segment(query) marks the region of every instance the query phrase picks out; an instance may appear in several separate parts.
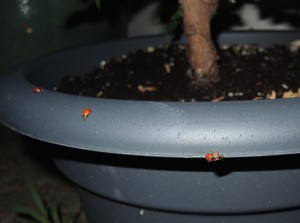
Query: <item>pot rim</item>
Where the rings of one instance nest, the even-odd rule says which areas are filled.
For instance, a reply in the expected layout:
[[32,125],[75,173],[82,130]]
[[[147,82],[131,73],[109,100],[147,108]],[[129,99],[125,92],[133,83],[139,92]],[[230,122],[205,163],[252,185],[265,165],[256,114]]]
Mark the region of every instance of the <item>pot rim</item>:
[[[61,50],[21,64],[2,77],[0,83],[0,119],[2,123],[16,131],[33,138],[56,144],[80,149],[110,153],[144,156],[197,158],[203,157],[210,152],[218,152],[226,157],[249,157],[291,154],[296,154],[300,152],[300,98],[252,101],[222,102],[215,103],[211,102],[161,102],[103,99],[70,95],[49,90],[64,72],[75,71],[81,72],[89,67],[98,63],[99,59],[119,55],[132,49],[161,42],[162,37],[157,37],[127,39]],[[248,34],[258,38],[267,32],[239,32],[240,38]],[[292,32],[270,32],[274,41]],[[81,113],[86,106],[91,108],[91,114],[84,120]],[[35,94],[32,89],[37,85],[42,86],[42,91]],[[219,43],[226,43],[226,33],[224,38],[220,37]],[[67,68],[62,67],[62,59],[66,60]],[[79,62],[84,59],[88,61],[83,63],[83,69]],[[300,34],[293,31],[295,37]],[[86,52],[92,52],[87,57]],[[228,35],[235,35],[231,31]]]

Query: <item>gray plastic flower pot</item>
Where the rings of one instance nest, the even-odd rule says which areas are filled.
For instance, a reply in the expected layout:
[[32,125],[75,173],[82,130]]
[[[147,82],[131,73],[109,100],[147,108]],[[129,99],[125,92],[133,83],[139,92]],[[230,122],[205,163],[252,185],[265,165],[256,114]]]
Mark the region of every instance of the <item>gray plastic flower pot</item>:
[[[182,103],[176,102],[153,102],[100,99],[63,94],[51,90],[59,81],[61,77],[67,74],[80,74],[90,70],[102,60],[121,55],[139,48],[161,43],[163,38],[159,37],[122,40],[62,50],[21,64],[2,77],[0,81],[0,120],[9,127],[32,138],[59,145],[55,152],[55,162],[59,169],[77,185],[84,209],[90,222],[191,222],[206,222],[210,223],[233,222],[293,222],[300,219],[300,155],[300,99],[286,99],[213,103],[209,102]],[[239,32],[221,34],[218,40],[220,44],[247,43],[257,43],[264,47],[275,42],[286,44],[300,36],[298,32]],[[224,155],[224,160],[209,164],[204,158],[206,153],[215,151]],[[84,122],[81,113],[85,107],[91,107],[92,113]],[[33,93],[34,85],[42,88],[40,93]]]

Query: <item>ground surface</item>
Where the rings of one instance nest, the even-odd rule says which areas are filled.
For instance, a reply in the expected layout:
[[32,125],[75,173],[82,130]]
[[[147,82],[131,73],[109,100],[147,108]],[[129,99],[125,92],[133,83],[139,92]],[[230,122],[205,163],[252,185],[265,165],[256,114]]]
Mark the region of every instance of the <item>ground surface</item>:
[[[33,204],[29,188],[31,186],[38,190],[38,191],[49,204],[60,203],[62,212],[66,214],[70,209],[75,210],[80,210],[80,203],[77,195],[71,183],[63,176],[60,173],[53,164],[45,155],[44,148],[50,145],[32,140],[15,132],[0,124],[0,198],[0,223],[29,223],[35,222],[16,215],[16,214],[12,209],[17,205],[21,205],[35,208]],[[82,222],[86,222],[83,213],[80,218]]]

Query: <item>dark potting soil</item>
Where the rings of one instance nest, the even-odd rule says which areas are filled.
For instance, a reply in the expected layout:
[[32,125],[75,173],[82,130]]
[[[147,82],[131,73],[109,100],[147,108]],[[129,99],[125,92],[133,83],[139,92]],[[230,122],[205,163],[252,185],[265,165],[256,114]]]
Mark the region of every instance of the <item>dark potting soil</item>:
[[57,87],[57,91],[79,95],[103,98],[167,101],[208,101],[241,100],[249,100],[259,97],[263,99],[269,99],[300,96],[300,52],[297,47],[293,52],[289,47],[281,45],[277,45],[267,48],[261,48],[254,45],[245,45],[225,46],[219,49],[218,48],[220,81],[212,87],[203,87],[195,91],[190,86],[190,81],[185,74],[189,67],[189,65],[186,55],[186,46],[183,44],[173,44],[168,47],[149,47],[106,61],[99,61],[99,67],[95,68],[90,72],[80,76],[72,76],[77,74],[70,74],[62,79],[61,84]]

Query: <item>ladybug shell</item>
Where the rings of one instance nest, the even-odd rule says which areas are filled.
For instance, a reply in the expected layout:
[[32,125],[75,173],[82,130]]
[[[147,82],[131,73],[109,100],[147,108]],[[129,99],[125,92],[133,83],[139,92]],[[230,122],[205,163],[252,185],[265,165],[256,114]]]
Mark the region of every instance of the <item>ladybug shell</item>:
[[217,152],[213,152],[211,153],[206,154],[205,158],[208,162],[212,162],[220,160],[224,157]]
[[85,108],[82,112],[83,119],[86,119],[89,115],[91,113],[91,109],[89,108]]
[[42,92],[40,91],[42,90],[38,87],[34,87],[33,90],[33,92],[38,93]]

